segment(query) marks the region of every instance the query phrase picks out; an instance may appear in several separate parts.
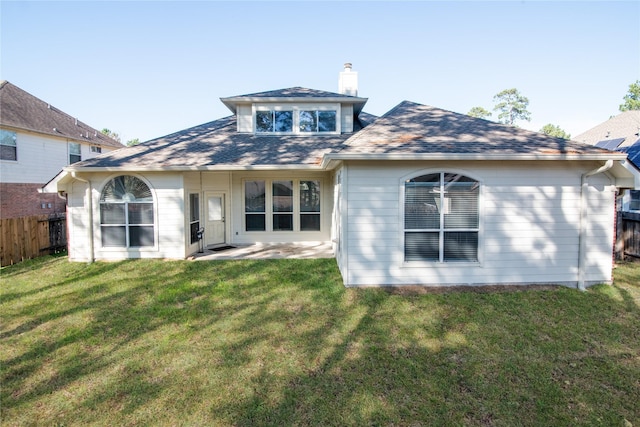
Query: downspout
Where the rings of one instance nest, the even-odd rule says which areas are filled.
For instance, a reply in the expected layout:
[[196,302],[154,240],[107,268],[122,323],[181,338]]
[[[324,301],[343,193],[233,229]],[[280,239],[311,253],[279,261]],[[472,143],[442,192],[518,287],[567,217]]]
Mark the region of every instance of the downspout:
[[89,224],[89,244],[90,254],[89,263],[93,263],[95,260],[94,237],[93,211],[92,188],[91,182],[83,178],[77,177],[76,171],[72,171],[71,176],[75,179],[81,182],[88,184],[88,188],[87,190],[88,194]]
[[587,221],[587,206],[588,202],[587,198],[588,182],[587,178],[591,176],[605,172],[613,167],[613,160],[609,159],[606,163],[598,168],[582,174],[581,179],[580,208],[579,250],[578,267],[578,279],[577,288],[582,291],[586,291],[585,283],[586,253]]

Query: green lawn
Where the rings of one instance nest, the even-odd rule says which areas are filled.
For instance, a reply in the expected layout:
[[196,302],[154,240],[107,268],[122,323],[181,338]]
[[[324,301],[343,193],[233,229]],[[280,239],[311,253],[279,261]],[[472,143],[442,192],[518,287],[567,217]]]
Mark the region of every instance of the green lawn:
[[596,286],[585,292],[565,288],[509,292],[392,293],[379,289],[344,289],[334,260],[258,260],[205,262],[141,260],[87,265],[67,262],[63,257],[47,257],[1,269],[0,356],[2,375],[2,425],[206,426],[371,425],[416,426],[452,425],[499,426],[640,425],[640,264],[618,266],[614,286]]

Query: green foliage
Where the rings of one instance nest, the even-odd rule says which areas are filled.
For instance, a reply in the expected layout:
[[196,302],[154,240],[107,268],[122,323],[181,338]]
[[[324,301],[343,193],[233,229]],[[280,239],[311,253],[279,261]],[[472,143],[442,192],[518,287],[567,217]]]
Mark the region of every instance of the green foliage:
[[139,138],[137,138],[127,141],[126,145],[129,146],[134,146],[140,143],[141,141],[140,142]]
[[624,103],[619,106],[619,110],[622,112],[632,110],[640,110],[640,80],[636,80],[635,83],[630,84],[628,93],[623,97]]
[[568,139],[567,140],[571,138],[570,134],[566,132],[558,126],[553,124],[545,124],[540,130],[540,132],[550,136],[566,139]]
[[119,134],[114,132],[107,128],[103,128],[101,131],[101,133],[119,142],[121,142],[121,138]]
[[472,117],[478,118],[485,119],[493,115],[492,114],[492,113],[480,106],[476,106],[476,107],[471,108],[467,114],[468,115]]
[[0,366],[2,426],[42,425],[257,426],[364,426],[368,425],[535,426],[620,426],[640,420],[640,363],[640,264],[619,265],[615,271],[615,285],[590,287],[586,293],[566,288],[531,290],[425,292],[418,289],[344,289],[335,259],[206,261],[131,260],[122,262],[70,263],[64,258],[46,257],[3,268],[0,290]]
[[520,94],[517,89],[513,88],[511,89],[506,89],[494,96],[493,100],[496,104],[493,110],[499,112],[498,118],[502,124],[515,125],[516,120],[522,120],[531,121],[531,115],[527,108],[529,104],[529,99]]

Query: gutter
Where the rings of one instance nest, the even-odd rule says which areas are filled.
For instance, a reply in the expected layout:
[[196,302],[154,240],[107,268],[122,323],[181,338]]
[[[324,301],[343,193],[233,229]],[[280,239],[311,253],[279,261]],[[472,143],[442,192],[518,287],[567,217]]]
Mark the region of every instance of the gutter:
[[89,263],[93,263],[95,260],[94,235],[93,212],[92,187],[91,182],[83,178],[78,177],[76,171],[71,171],[71,177],[81,182],[87,183],[88,185],[87,194],[88,192],[88,205],[89,213],[88,211],[89,219],[89,244],[90,254]]
[[586,291],[585,284],[586,255],[587,221],[587,203],[588,177],[605,172],[612,168],[614,163],[612,159],[608,159],[604,165],[585,173],[581,177],[580,208],[579,248],[578,269],[578,275],[577,290]]

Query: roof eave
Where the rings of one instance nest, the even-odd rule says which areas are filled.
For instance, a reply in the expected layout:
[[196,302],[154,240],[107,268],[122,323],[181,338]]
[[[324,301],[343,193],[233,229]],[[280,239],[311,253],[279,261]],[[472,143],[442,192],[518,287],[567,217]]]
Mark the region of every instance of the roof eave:
[[368,98],[353,97],[315,97],[311,96],[307,97],[250,97],[243,96],[239,97],[234,97],[220,98],[221,102],[233,113],[236,114],[236,105],[241,103],[245,104],[256,103],[256,102],[263,103],[321,103],[334,102],[344,104],[354,104],[354,112],[358,113],[361,111],[368,100]]
[[65,168],[66,171],[85,172],[187,172],[210,171],[243,171],[262,170],[266,171],[277,170],[322,170],[321,164],[311,164],[281,165],[277,164],[257,165],[234,165],[224,164],[222,165],[192,166],[134,166],[112,167],[107,166],[103,167],[94,167],[90,166],[72,167]]

